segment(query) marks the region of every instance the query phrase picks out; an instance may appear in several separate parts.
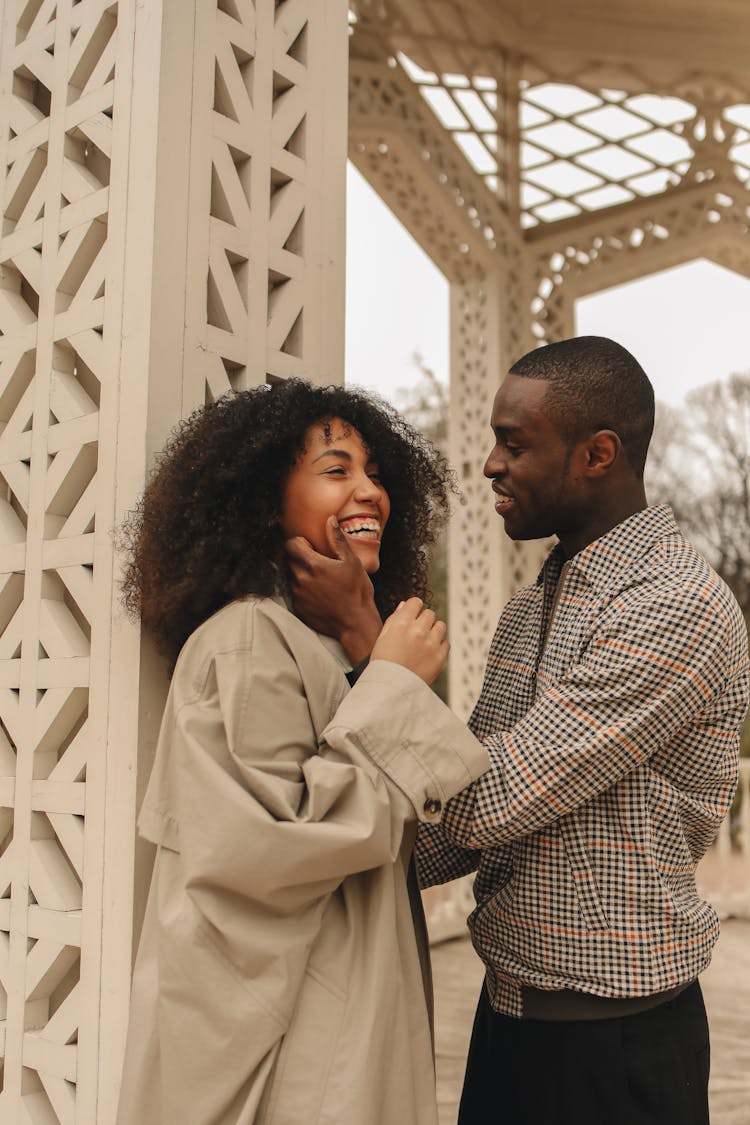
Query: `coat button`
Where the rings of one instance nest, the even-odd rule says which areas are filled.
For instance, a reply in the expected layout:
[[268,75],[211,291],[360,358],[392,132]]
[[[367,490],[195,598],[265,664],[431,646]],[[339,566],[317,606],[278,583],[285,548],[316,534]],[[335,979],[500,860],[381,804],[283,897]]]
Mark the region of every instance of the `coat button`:
[[433,798],[427,798],[424,803],[423,809],[425,814],[429,816],[436,816],[442,811],[442,803],[439,799]]

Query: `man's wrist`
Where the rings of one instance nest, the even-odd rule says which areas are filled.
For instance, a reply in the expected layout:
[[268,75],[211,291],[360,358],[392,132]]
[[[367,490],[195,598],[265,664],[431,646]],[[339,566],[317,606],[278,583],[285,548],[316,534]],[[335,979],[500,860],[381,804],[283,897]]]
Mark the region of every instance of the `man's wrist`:
[[355,666],[369,657],[382,628],[382,621],[374,606],[372,612],[355,625],[342,630],[339,636],[339,640],[351,662]]

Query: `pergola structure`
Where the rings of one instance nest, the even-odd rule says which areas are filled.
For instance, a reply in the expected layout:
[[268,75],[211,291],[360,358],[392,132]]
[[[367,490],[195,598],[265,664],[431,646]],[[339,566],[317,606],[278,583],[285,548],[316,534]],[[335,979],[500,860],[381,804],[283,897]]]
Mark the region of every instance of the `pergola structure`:
[[0,246],[0,1048],[3,1059],[0,1120],[15,1125],[110,1125],[114,1120],[134,936],[138,929],[149,858],[135,847],[135,812],[156,734],[166,678],[159,663],[117,606],[117,559],[111,532],[136,497],[167,430],[195,406],[228,390],[296,374],[327,381],[343,379],[345,165],[348,107],[350,156],[451,282],[451,451],[467,501],[453,525],[451,575],[453,704],[464,713],[472,702],[497,610],[511,589],[537,567],[539,548],[512,549],[489,514],[481,467],[491,395],[509,362],[536,343],[572,334],[574,301],[584,294],[703,255],[749,276],[750,93],[746,76],[750,21],[744,0],[615,0],[605,7],[588,0],[370,0],[0,0],[0,140],[3,218]]

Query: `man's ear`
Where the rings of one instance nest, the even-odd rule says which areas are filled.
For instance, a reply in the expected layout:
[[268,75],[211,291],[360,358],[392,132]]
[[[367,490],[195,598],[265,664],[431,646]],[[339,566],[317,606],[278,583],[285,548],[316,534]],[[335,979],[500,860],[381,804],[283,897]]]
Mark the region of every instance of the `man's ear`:
[[610,472],[620,456],[622,445],[620,438],[614,431],[605,429],[596,432],[587,442],[585,472],[590,476],[602,476]]

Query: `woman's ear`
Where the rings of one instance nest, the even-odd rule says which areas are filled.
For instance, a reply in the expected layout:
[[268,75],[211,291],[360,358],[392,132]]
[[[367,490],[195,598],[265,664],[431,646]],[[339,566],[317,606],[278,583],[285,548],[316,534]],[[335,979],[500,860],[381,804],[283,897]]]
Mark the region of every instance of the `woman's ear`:
[[587,450],[586,470],[589,476],[602,476],[610,471],[618,459],[622,448],[622,444],[618,434],[611,430],[599,430],[589,440]]

